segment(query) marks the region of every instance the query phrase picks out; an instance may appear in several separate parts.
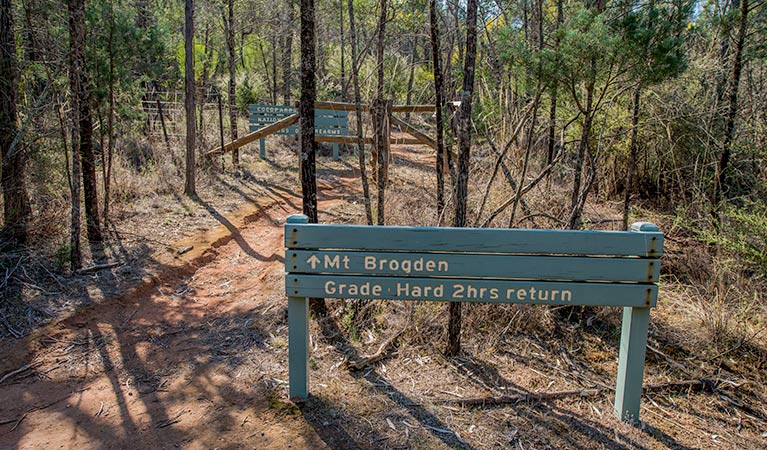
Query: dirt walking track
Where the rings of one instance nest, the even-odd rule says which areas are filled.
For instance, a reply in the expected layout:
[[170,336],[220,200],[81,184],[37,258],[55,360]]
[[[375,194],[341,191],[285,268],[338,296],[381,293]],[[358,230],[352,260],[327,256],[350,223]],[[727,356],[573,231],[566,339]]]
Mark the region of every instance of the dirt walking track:
[[[313,428],[282,395],[287,379],[287,337],[283,280],[284,246],[282,224],[288,215],[302,211],[300,198],[291,193],[282,193],[279,198],[272,196],[256,199],[254,204],[230,217],[219,216],[221,227],[179,244],[179,248],[193,244],[193,250],[179,258],[161,256],[157,265],[135,289],[119,298],[83,309],[71,318],[49,326],[4,352],[9,357],[0,364],[0,374],[30,365],[29,377],[16,377],[0,386],[2,401],[0,410],[0,449],[25,448],[307,448],[327,448]],[[356,182],[351,171],[341,186],[320,186],[320,211],[331,209]]]

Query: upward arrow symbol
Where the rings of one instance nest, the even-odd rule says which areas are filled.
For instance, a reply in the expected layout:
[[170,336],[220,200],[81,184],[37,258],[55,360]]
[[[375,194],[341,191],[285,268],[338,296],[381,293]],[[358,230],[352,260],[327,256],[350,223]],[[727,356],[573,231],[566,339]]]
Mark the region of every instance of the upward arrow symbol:
[[308,258],[306,262],[311,265],[312,269],[315,269],[317,264],[321,262],[321,260],[315,255],[313,255],[309,258]]

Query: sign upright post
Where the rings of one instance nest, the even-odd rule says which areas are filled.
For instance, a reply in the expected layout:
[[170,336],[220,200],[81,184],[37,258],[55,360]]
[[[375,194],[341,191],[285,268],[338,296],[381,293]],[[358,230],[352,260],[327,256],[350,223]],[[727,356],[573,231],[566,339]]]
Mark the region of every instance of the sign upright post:
[[[639,423],[640,404],[642,392],[644,367],[650,311],[650,307],[623,307],[619,356],[619,363],[616,383],[614,409],[615,415],[625,422]],[[639,233],[659,233],[658,227],[650,223],[641,222],[632,224],[630,232]],[[651,240],[658,239],[654,237],[650,237]]]
[[[309,301],[307,297],[301,296],[288,296],[288,317],[289,375],[289,398],[294,401],[304,401],[308,396],[308,376],[309,344]],[[293,224],[308,224],[308,217],[301,215],[291,215],[286,222],[286,226]]]

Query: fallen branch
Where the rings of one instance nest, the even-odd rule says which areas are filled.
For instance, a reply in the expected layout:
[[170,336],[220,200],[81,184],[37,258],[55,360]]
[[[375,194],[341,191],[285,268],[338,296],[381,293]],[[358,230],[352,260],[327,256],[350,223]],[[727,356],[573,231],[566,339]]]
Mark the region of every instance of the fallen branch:
[[[439,403],[450,405],[458,405],[466,407],[476,407],[514,404],[522,402],[529,403],[534,403],[555,400],[572,397],[581,398],[599,396],[606,392],[612,392],[613,388],[603,387],[596,388],[538,393],[523,394],[497,397],[489,397],[458,399],[444,399]],[[652,392],[682,390],[689,392],[716,392],[716,386],[727,380],[717,379],[692,379],[686,380],[669,382],[650,385],[646,385],[642,388],[644,393]]]
[[[28,414],[32,412],[43,410],[60,402],[64,400],[68,399],[71,394],[68,395],[40,406],[36,406],[28,410],[24,413],[17,419],[14,420],[15,424],[10,431],[15,431]],[[90,388],[85,388],[73,393],[83,392]]]
[[179,422],[181,421],[181,416],[185,414],[188,411],[182,410],[176,415],[176,416],[170,419],[158,422],[155,426],[155,428],[159,429],[164,428]]
[[22,333],[18,331],[13,328],[4,315],[0,315],[0,322],[8,331],[15,339],[20,339],[23,335]]
[[377,352],[371,356],[365,357],[357,361],[347,361],[346,366],[352,370],[361,370],[368,366],[385,359],[388,355],[389,348],[393,347],[399,337],[403,334],[407,327],[407,323],[403,328],[381,344]]
[[6,374],[1,378],[0,379],[0,384],[7,380],[8,379],[18,374],[26,371],[38,366],[42,364],[41,362],[34,362],[36,363],[31,363],[21,367]]
[[658,349],[648,344],[646,349],[657,355],[665,360],[669,364],[677,368],[686,374],[690,375],[691,371],[682,364],[676,361],[669,356]]
[[104,270],[114,268],[122,265],[124,263],[118,262],[113,263],[95,265],[85,268],[77,270],[76,273],[81,275],[98,272]]

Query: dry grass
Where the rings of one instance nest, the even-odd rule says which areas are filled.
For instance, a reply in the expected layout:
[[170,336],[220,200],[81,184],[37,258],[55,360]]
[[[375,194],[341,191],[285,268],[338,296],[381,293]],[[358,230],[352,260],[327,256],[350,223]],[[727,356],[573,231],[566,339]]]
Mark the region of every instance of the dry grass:
[[[450,360],[441,356],[448,310],[444,303],[328,301],[333,318],[321,325],[338,328],[336,334],[312,322],[314,402],[302,412],[307,419],[331,423],[374,448],[435,448],[472,446],[476,448],[568,448],[695,447],[758,448],[767,425],[767,377],[765,281],[697,241],[674,225],[674,218],[637,208],[636,218],[651,220],[669,232],[658,306],[653,312],[645,382],[714,377],[730,380],[739,387],[722,384],[715,393],[663,393],[646,396],[641,412],[648,425],[638,429],[620,423],[613,417],[611,396],[471,410],[443,404],[441,400],[614,385],[620,317],[619,308],[594,309],[584,321],[569,321],[554,308],[526,305],[464,305],[463,354]],[[145,274],[138,267],[156,250],[179,239],[221,225],[215,215],[235,211],[258,195],[278,196],[286,190],[298,192],[293,142],[283,138],[280,146],[269,142],[269,162],[259,161],[256,151],[242,152],[246,171],[240,178],[214,170],[200,171],[199,194],[208,207],[178,195],[182,181],[178,168],[182,148],[139,142],[121,144],[141,154],[148,145],[152,154],[139,169],[122,151],[116,160],[114,172],[115,226],[121,232],[124,254],[117,248],[107,256],[130,262],[125,273],[117,271],[117,287]],[[262,323],[238,323],[222,318],[212,322],[205,341],[207,348],[222,349],[270,374],[264,381],[275,399],[284,398],[286,332],[282,296],[268,299],[272,314]],[[437,225],[431,156],[415,150],[393,164],[386,204],[388,225]],[[16,294],[35,309],[3,310],[9,321],[25,333],[46,317],[60,313],[50,302],[74,309],[86,291],[93,293],[100,280],[70,279],[63,290],[61,274],[47,265],[28,275],[44,292],[23,286]],[[526,208],[516,211],[516,226],[558,228],[569,203],[566,169],[562,169],[525,196]],[[345,370],[343,360],[373,353],[383,341],[407,325],[394,356],[361,372]],[[470,188],[470,223],[474,223],[487,175],[495,159],[485,149],[476,150]],[[330,210],[320,212],[323,222],[364,223],[361,195],[352,193]],[[66,202],[55,198],[47,200],[61,208],[38,218],[39,235],[55,236],[54,242],[66,242]],[[588,202],[584,215],[592,228],[615,229],[621,212],[618,203]],[[332,192],[344,172],[358,164],[352,155],[337,163],[322,158],[318,163],[320,187]],[[73,371],[86,364],[87,350],[111,343],[87,339],[74,342],[67,360]],[[514,193],[500,172],[485,206],[483,218]],[[257,355],[255,329],[268,330],[269,356]],[[507,226],[510,216],[508,209],[492,225]],[[272,402],[282,415],[296,412],[283,410],[284,402]],[[41,317],[23,315],[36,310],[44,311]],[[28,273],[33,261],[24,260],[22,265]],[[510,162],[511,170],[517,175],[522,168]],[[190,279],[188,283],[203,286],[204,280]],[[528,179],[540,169],[533,164]],[[441,223],[449,225],[450,210]],[[87,301],[98,301],[97,295],[89,295]],[[157,374],[145,375],[156,382]]]

